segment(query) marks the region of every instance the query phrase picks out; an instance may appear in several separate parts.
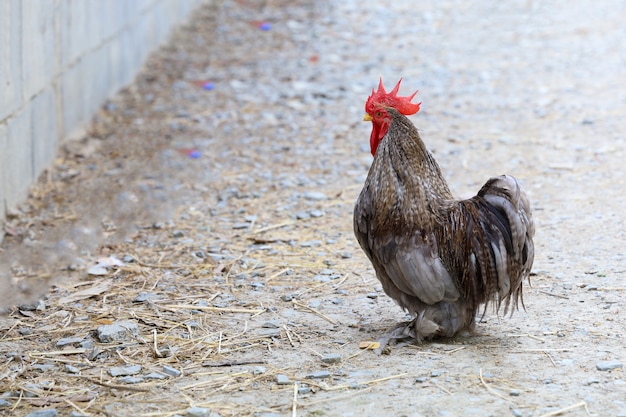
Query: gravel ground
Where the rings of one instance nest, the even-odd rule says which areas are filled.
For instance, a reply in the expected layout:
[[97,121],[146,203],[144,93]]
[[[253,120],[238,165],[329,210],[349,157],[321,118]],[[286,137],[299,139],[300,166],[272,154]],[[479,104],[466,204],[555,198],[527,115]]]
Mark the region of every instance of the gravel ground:
[[[625,337],[624,169],[626,120],[626,82],[625,3],[614,0],[599,3],[543,1],[475,2],[343,1],[240,1],[207,5],[149,61],[135,83],[104,106],[83,140],[66,144],[54,167],[40,179],[27,204],[6,223],[0,274],[14,286],[5,290],[5,306],[17,298],[27,300],[0,321],[0,414],[18,416],[45,409],[49,415],[142,416],[555,416],[626,416]],[[486,312],[473,336],[399,348],[378,355],[361,345],[376,340],[405,315],[383,292],[352,234],[352,208],[369,166],[369,124],[361,122],[364,102],[381,75],[389,86],[404,76],[402,94],[419,88],[423,111],[412,117],[458,196],[471,196],[488,177],[508,172],[523,181],[533,205],[536,225],[536,256],[531,286],[525,288],[525,310],[505,318]],[[53,288],[40,300],[41,290],[51,284]]]

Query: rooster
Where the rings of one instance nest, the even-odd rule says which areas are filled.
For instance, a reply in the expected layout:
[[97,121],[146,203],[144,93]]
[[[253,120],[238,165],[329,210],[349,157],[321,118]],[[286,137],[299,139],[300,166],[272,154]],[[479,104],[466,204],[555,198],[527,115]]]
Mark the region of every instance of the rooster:
[[472,332],[480,306],[494,303],[497,312],[503,305],[505,315],[511,306],[517,308],[520,300],[523,306],[522,281],[529,277],[534,257],[534,227],[528,199],[523,189],[514,177],[506,175],[490,178],[473,198],[462,200],[454,198],[435,159],[425,146],[416,128],[406,116],[418,113],[421,103],[411,103],[418,91],[408,96],[397,96],[401,79],[388,94],[380,80],[377,92],[373,90],[365,105],[366,114],[363,120],[372,122],[370,142],[373,159],[367,178],[354,208],[354,231],[359,244],[370,260],[386,294],[414,317],[412,321],[400,325],[383,338],[384,345],[391,340],[417,343],[437,337],[451,337],[462,331]]

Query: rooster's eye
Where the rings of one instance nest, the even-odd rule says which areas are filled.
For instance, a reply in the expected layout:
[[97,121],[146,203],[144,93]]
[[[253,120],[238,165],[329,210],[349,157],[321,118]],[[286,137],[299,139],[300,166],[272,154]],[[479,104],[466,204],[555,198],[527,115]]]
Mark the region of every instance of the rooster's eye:
[[382,116],[382,112],[380,111],[379,110],[376,114],[376,117],[381,117]]

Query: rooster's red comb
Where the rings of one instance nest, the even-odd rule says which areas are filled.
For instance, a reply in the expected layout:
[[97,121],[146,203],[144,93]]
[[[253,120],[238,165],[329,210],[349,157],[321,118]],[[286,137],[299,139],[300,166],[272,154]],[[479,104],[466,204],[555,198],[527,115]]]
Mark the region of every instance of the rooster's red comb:
[[373,112],[374,108],[381,105],[394,108],[404,115],[411,115],[417,113],[420,109],[421,102],[419,103],[411,103],[411,100],[414,98],[418,91],[408,96],[399,96],[397,95],[402,79],[402,77],[392,90],[388,93],[385,91],[381,77],[377,91],[372,90],[372,94],[368,98],[366,102],[365,109],[366,113]]

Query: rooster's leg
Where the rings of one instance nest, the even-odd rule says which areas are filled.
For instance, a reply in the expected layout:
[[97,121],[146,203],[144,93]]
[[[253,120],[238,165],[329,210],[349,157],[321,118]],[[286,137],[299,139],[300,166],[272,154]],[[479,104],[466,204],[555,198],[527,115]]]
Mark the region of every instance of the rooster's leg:
[[395,345],[415,344],[419,344],[438,335],[441,329],[439,325],[433,321],[425,317],[423,312],[410,321],[401,323],[396,326],[379,340],[381,352],[390,342]]

